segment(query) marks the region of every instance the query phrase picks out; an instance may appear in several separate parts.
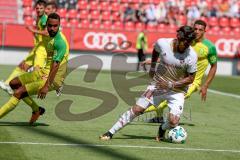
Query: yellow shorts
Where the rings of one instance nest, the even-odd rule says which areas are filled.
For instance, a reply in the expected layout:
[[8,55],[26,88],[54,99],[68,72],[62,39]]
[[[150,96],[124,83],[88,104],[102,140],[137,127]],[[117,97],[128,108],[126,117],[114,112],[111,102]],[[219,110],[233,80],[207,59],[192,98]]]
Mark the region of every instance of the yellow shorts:
[[42,78],[41,74],[37,71],[32,71],[34,72],[25,73],[21,75],[18,77],[22,84],[23,85],[24,85],[28,93],[28,95],[36,95],[41,88],[43,87],[46,82],[46,79],[42,79]]
[[25,59],[25,63],[30,66],[38,67],[43,68],[45,66],[47,57],[47,53],[45,47],[43,43],[39,43],[37,46],[36,45]]

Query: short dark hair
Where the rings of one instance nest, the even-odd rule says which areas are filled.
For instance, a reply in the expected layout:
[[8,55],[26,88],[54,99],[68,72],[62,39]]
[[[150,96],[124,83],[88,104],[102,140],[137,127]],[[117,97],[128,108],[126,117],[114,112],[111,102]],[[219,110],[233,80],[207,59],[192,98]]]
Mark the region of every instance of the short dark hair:
[[43,5],[45,8],[47,3],[45,0],[38,0],[35,5],[35,7],[38,5]]
[[180,27],[177,31],[177,38],[180,40],[186,40],[190,42],[192,42],[196,37],[196,35],[194,31],[193,27],[185,25],[185,26]]
[[205,29],[207,27],[207,23],[205,21],[198,19],[200,20],[196,20],[194,23],[194,26],[196,24],[204,26]]
[[48,19],[47,19],[48,21],[51,17],[51,19],[57,19],[60,23],[60,16],[56,13],[52,13],[48,15]]
[[48,2],[46,5],[46,6],[50,6],[48,5],[54,6],[52,7],[58,9],[58,6],[56,2],[52,1]]

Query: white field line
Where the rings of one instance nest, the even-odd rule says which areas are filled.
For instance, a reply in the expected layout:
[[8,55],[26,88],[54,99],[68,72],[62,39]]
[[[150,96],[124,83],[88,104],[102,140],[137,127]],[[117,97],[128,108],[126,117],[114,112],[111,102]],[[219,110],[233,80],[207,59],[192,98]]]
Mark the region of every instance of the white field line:
[[226,96],[233,97],[239,99],[240,99],[240,95],[233,94],[229,93],[222,92],[210,89],[208,89],[209,92],[221,95]]
[[240,150],[232,150],[214,149],[196,148],[189,148],[171,147],[166,147],[148,146],[141,146],[123,145],[110,145],[92,144],[86,144],[62,143],[50,143],[32,142],[0,142],[0,145],[8,144],[25,145],[37,145],[54,146],[68,146],[85,147],[107,147],[124,148],[130,148],[147,149],[152,149],[169,150],[173,150],[190,151],[195,151],[212,152],[223,152],[236,153],[240,153]]

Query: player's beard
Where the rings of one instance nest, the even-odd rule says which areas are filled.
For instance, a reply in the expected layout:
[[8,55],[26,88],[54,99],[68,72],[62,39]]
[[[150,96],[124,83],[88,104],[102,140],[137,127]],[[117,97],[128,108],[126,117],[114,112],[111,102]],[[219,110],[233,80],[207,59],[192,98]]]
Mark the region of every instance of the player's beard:
[[49,36],[51,37],[55,37],[56,33],[57,35],[58,29],[57,31],[51,30],[49,32]]

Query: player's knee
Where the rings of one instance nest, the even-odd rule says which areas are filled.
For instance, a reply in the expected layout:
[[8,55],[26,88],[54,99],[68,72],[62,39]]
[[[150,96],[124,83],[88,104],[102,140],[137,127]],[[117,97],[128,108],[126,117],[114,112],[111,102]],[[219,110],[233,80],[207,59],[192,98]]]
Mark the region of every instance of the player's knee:
[[17,78],[12,79],[9,83],[10,87],[13,89],[17,89],[19,86],[17,82],[18,81]]
[[20,87],[14,91],[14,92],[13,96],[19,99],[21,99],[27,96],[28,96],[26,91],[25,87],[22,86]]
[[145,109],[137,105],[136,105],[132,107],[132,111],[133,111],[135,115],[139,115],[143,114]]

